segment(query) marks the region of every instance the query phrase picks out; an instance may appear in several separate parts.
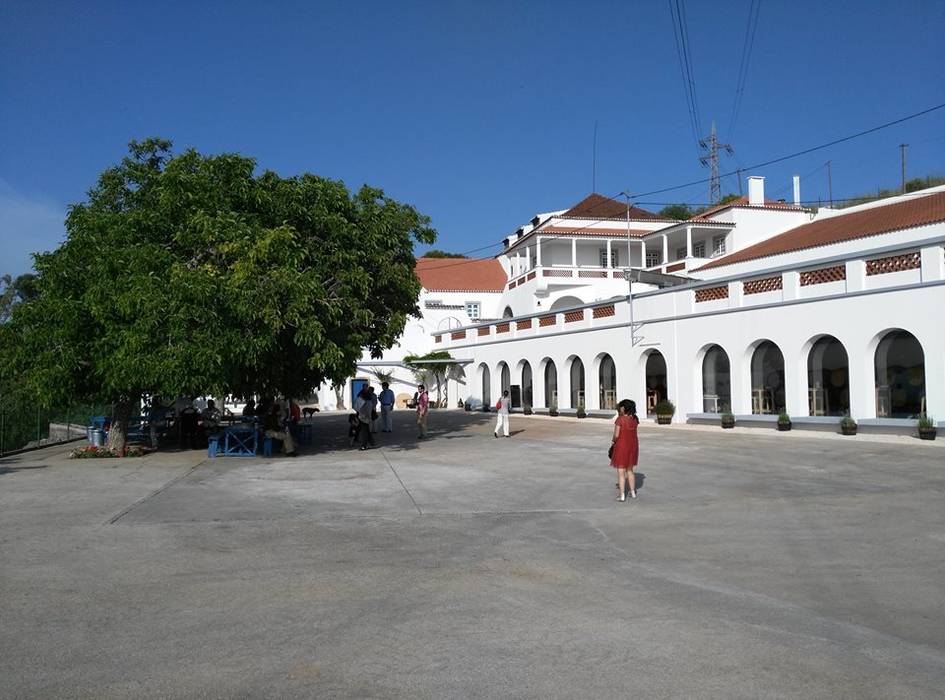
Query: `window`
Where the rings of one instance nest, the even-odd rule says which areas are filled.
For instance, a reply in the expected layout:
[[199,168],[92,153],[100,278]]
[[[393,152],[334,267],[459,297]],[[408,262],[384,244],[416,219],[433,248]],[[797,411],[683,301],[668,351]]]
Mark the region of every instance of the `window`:
[[713,252],[713,256],[723,255],[726,251],[725,240],[725,235],[720,235],[718,236],[713,236],[712,241]]
[[676,259],[678,260],[682,260],[686,258],[686,247],[681,247],[677,249],[676,254]]
[[[619,267],[619,251],[611,249],[610,263],[609,267]],[[599,250],[599,257],[600,267],[608,267],[607,260],[607,250],[603,248]]]
[[701,241],[693,244],[693,256],[697,258],[705,258],[705,252],[706,248],[705,241]]
[[658,266],[661,262],[660,258],[661,254],[656,251],[647,251],[646,256],[646,267],[653,267]]
[[479,319],[481,316],[481,306],[480,302],[465,302],[465,308],[467,316],[472,320]]

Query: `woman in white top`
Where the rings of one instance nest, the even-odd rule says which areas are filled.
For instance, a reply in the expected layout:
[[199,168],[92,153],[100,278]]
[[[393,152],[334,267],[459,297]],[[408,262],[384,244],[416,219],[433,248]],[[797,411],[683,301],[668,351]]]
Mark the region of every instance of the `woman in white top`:
[[502,397],[497,404],[497,421],[494,433],[494,437],[498,438],[500,427],[503,431],[504,437],[509,438],[509,420],[510,406],[509,391],[504,389]]

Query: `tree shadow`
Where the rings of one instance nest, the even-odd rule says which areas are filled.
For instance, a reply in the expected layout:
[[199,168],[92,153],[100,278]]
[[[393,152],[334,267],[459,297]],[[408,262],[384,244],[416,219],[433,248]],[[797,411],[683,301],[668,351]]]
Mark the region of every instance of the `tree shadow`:
[[47,468],[47,465],[43,465],[13,466],[5,466],[5,461],[0,461],[0,476],[21,471],[43,469]]

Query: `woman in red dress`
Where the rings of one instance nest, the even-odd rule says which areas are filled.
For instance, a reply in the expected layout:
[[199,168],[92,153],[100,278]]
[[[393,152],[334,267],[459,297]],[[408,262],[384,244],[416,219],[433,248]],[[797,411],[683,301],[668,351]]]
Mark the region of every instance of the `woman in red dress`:
[[632,400],[624,399],[618,403],[618,415],[615,421],[615,426],[613,436],[613,451],[611,461],[611,466],[617,469],[619,495],[616,500],[623,502],[626,500],[626,494],[629,489],[630,498],[636,498],[635,479],[634,468],[637,464],[639,451],[637,428],[639,421],[637,417],[635,404]]

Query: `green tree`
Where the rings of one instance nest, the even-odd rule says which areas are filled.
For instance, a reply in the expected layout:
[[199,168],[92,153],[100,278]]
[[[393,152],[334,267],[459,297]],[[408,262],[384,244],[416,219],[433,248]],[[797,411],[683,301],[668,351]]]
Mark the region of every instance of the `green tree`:
[[22,301],[37,297],[36,275],[27,273],[19,275],[15,278],[8,274],[0,275],[0,285],[2,285],[2,292],[0,292],[0,323],[5,323],[10,317],[14,305]]
[[464,259],[468,257],[464,254],[448,252],[436,249],[431,249],[423,254],[423,257],[430,258],[460,258]]
[[438,351],[432,351],[423,355],[408,354],[403,359],[404,364],[412,370],[419,381],[423,382],[425,376],[433,376],[437,393],[437,405],[441,407],[448,407],[448,390],[442,392],[443,380],[447,378],[453,365],[451,354],[447,351],[442,350]]
[[169,141],[153,139],[130,144],[128,157],[102,173],[85,202],[72,206],[66,221],[67,239],[55,252],[35,256],[38,296],[16,305],[0,339],[4,376],[21,376],[36,396],[51,404],[91,400],[116,405],[109,440],[112,449],[123,450],[127,420],[145,393],[167,396],[278,394],[303,397],[324,380],[342,383],[366,348],[375,357],[397,340],[408,315],[416,315],[420,285],[414,274],[413,244],[431,244],[436,238],[427,218],[412,207],[387,198],[381,190],[365,186],[352,195],[342,183],[307,173],[287,179],[269,171],[254,176],[255,160],[235,154],[205,156],[191,149],[174,157]]
[[659,211],[659,216],[679,220],[686,220],[690,218],[694,215],[693,211],[685,204],[679,203],[681,204],[668,205]]

